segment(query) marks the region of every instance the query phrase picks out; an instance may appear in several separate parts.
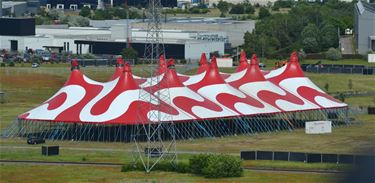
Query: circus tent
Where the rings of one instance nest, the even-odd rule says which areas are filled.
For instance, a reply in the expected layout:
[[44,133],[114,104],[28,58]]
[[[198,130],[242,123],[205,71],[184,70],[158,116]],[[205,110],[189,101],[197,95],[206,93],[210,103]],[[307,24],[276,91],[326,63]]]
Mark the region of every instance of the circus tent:
[[[234,73],[220,73],[214,56],[209,64],[206,57],[203,53],[196,75],[189,76],[177,73],[173,58],[168,61],[162,56],[155,76],[159,82],[151,85],[147,81],[153,78],[144,78],[133,75],[130,65],[119,58],[117,62],[115,72],[107,82],[97,82],[85,76],[80,70],[77,61],[72,61],[72,71],[68,80],[56,94],[40,105],[18,116],[18,130],[12,129],[19,134],[40,133],[50,137],[52,132],[46,132],[46,124],[52,125],[53,131],[59,138],[63,138],[60,133],[72,133],[72,128],[79,128],[81,133],[91,136],[100,134],[100,127],[110,128],[118,136],[121,130],[127,129],[131,131],[132,126],[159,121],[150,115],[151,111],[158,111],[162,122],[178,124],[182,131],[204,131],[206,137],[210,134],[228,135],[238,133],[252,133],[261,129],[268,131],[293,128],[297,126],[302,126],[305,121],[311,120],[328,119],[330,113],[336,113],[336,119],[344,119],[347,105],[335,99],[327,94],[308,79],[301,70],[296,53],[292,54],[288,63],[284,67],[268,72],[261,71],[258,65],[258,60],[254,54],[249,64],[244,52],[242,52],[239,65]],[[167,91],[169,95],[168,99],[156,97],[159,91]],[[139,93],[146,93],[152,101],[140,100]],[[28,131],[29,125],[40,126],[39,132],[33,131]],[[188,134],[183,138],[191,138]],[[194,137],[200,136],[195,133]]]

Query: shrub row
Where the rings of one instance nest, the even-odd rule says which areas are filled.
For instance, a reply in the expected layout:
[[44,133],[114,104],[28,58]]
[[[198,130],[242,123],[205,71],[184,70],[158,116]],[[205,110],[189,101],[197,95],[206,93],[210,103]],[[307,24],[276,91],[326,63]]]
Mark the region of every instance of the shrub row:
[[[241,161],[239,158],[228,155],[206,154],[195,155],[189,159],[189,163],[184,162],[180,162],[177,164],[172,164],[169,162],[163,161],[156,164],[153,170],[160,171],[172,172],[185,173],[191,173],[203,176],[207,178],[213,178],[234,177],[238,177],[242,176],[243,172],[241,165]],[[137,171],[144,171],[143,163],[139,162],[135,164],[131,164],[123,165],[121,170],[122,172]]]
[[[14,67],[15,65],[16,64],[12,61],[13,62],[9,62],[8,65],[10,67]],[[6,67],[6,63],[4,62],[3,61],[0,65],[0,67]]]
[[212,178],[233,177],[238,177],[242,176],[243,169],[241,167],[241,163],[240,159],[237,158],[232,156],[226,155],[204,154],[200,154],[202,155],[197,155],[192,157],[190,160],[190,164],[191,172],[200,175],[202,175],[207,178]]

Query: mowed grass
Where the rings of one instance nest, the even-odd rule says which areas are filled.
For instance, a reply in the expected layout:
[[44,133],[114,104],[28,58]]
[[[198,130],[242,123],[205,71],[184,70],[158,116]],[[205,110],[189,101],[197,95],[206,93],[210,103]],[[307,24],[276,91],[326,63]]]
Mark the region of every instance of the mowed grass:
[[306,183],[319,182],[333,182],[341,179],[341,177],[337,177],[337,175],[325,174],[299,174],[297,173],[263,172],[245,171],[243,177],[235,178],[209,179],[190,174],[182,174],[178,173],[154,171],[148,174],[144,172],[120,172],[120,168],[106,167],[93,167],[71,166],[40,166],[8,165],[0,165],[0,170],[1,182],[17,182],[21,183],[40,182],[52,182],[56,183],[75,182],[126,182],[149,183],[195,183],[215,182],[230,183],[240,182],[267,183],[280,182],[297,183],[302,182]]

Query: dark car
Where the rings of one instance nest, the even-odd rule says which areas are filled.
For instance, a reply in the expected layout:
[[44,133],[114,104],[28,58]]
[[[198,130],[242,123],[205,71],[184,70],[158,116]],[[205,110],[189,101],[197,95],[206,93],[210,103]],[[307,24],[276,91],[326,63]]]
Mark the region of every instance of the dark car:
[[39,137],[30,137],[27,139],[27,143],[30,144],[38,144],[45,143],[45,140],[43,138]]

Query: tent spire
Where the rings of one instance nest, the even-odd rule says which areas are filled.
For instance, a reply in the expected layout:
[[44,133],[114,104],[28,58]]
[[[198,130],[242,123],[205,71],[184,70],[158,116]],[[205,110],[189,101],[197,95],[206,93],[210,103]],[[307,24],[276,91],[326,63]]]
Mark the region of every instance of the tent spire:
[[247,56],[246,58],[246,53],[245,51],[241,51],[240,59],[239,61],[239,65],[236,70],[236,72],[242,71],[242,70],[246,69],[249,64],[248,63]]
[[254,54],[252,56],[250,65],[259,65],[259,60],[258,62],[257,56],[258,55]]
[[298,64],[299,60],[299,59],[296,51],[295,51],[291,54],[290,58],[290,62],[297,62]]
[[206,55],[205,53],[202,53],[201,56],[199,63],[199,67],[200,66],[197,72],[197,74],[203,73],[204,72],[208,70],[209,66]]
[[124,65],[124,61],[122,57],[119,57],[117,58],[116,67],[123,67]]
[[79,69],[79,64],[77,60],[78,59],[73,59],[71,62],[71,71],[75,70],[79,70],[80,68]]
[[175,69],[175,65],[174,60],[173,58],[170,58],[168,62],[167,67],[169,69]]

